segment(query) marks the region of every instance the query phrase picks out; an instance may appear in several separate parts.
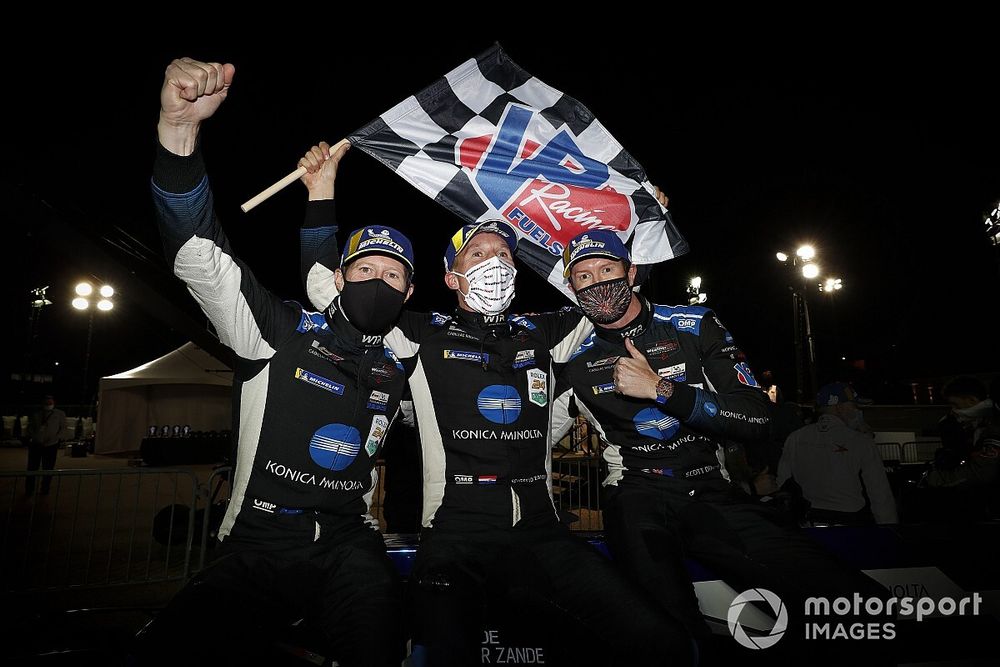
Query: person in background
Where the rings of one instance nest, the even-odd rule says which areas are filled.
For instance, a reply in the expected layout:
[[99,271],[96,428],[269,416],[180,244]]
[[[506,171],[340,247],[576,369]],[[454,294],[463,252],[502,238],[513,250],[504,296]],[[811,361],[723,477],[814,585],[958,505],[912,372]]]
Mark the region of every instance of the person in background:
[[779,462],[777,483],[781,487],[788,479],[794,479],[811,505],[808,517],[814,521],[845,524],[865,524],[874,521],[881,524],[898,523],[896,505],[881,458],[859,407],[861,400],[851,386],[841,382],[833,382],[821,388],[815,400],[819,414],[817,422],[796,430],[787,439]]
[[[54,396],[47,395],[43,398],[40,408],[29,415],[29,438],[27,471],[35,471],[41,469],[49,471],[54,469],[60,443],[69,438],[65,412],[55,407]],[[49,494],[52,479],[52,475],[44,475],[41,482],[41,495]],[[36,476],[26,476],[26,496],[34,496]]]

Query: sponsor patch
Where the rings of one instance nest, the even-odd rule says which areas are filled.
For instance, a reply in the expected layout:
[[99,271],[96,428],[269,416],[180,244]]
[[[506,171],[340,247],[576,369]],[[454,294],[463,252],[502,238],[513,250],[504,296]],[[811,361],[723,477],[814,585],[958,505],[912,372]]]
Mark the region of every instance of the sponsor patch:
[[343,361],[343,357],[336,354],[324,346],[317,340],[313,340],[308,351],[310,354],[325,361],[336,364]]
[[474,482],[474,478],[472,475],[462,474],[453,474],[453,479],[455,484],[460,485],[472,485]]
[[306,333],[315,329],[324,330],[329,329],[323,314],[314,312],[302,311],[300,322],[296,330],[300,333]]
[[739,382],[750,387],[759,388],[759,385],[753,375],[748,365],[744,362],[740,362],[734,366],[734,370],[736,371]]
[[669,416],[655,408],[645,408],[632,417],[636,430],[641,434],[659,441],[671,440],[680,428],[680,423],[676,418]]
[[686,380],[686,367],[685,363],[681,363],[674,365],[657,369],[658,376],[674,381],[683,382]]
[[645,323],[640,323],[627,330],[621,332],[622,338],[633,338],[637,337],[641,335],[645,332],[646,328]]
[[613,369],[615,364],[619,358],[618,356],[613,356],[586,363],[586,365],[589,372],[594,372]]
[[614,392],[614,383],[606,383],[600,385],[592,386],[592,390],[595,395],[599,395]]
[[672,353],[679,349],[679,345],[678,341],[667,340],[663,341],[658,341],[652,344],[646,351],[647,358],[665,359]]
[[530,402],[541,407],[546,406],[548,401],[547,388],[547,374],[543,371],[539,369],[529,369],[527,373],[528,394]]
[[391,381],[397,376],[397,369],[392,365],[385,361],[378,361],[373,364],[371,372],[376,384],[380,384]]
[[525,329],[533,331],[536,329],[536,325],[535,325],[529,320],[523,316],[513,316],[509,318],[510,322]]
[[718,414],[718,406],[712,402],[708,401],[703,404],[703,409],[706,414],[713,418]]
[[445,349],[443,352],[443,358],[445,359],[469,361],[486,364],[489,364],[489,354],[470,351]]
[[296,368],[294,376],[297,379],[334,394],[341,396],[344,394],[344,385],[340,384],[329,379],[310,372],[300,368]]
[[479,339],[475,336],[464,331],[460,328],[453,324],[449,328],[446,335],[450,337],[459,338],[478,342]]
[[274,514],[285,515],[296,515],[303,514],[304,510],[300,509],[288,508],[277,506],[276,504],[254,498],[253,503],[254,509]]
[[681,330],[694,330],[697,325],[697,320],[688,318],[679,318],[675,323],[676,329]]
[[441,314],[442,313],[432,312],[431,323],[434,326],[442,326],[451,320],[449,316]]
[[327,470],[338,471],[346,469],[355,459],[361,447],[359,430],[351,426],[336,423],[326,425],[317,430],[310,439],[309,452],[312,459],[315,464]]
[[477,397],[477,407],[481,415],[492,423],[501,424],[510,424],[515,422],[519,417],[521,409],[521,398],[516,389],[509,385],[489,385],[482,390]]
[[369,398],[367,405],[368,409],[385,411],[387,409],[387,405],[389,398],[389,394],[378,390],[373,390]]
[[370,457],[374,456],[384,438],[389,425],[389,419],[384,415],[375,415],[372,421],[372,425],[366,440],[365,449]]
[[513,365],[514,370],[535,365],[535,350],[531,349],[532,350],[521,350],[516,353]]

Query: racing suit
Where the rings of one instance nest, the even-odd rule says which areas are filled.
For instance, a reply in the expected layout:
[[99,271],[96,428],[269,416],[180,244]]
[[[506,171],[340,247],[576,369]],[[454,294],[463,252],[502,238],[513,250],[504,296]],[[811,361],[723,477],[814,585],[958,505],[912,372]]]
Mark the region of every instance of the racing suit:
[[[168,660],[183,651],[184,661],[255,661],[266,629],[304,616],[326,635],[331,653],[342,664],[398,664],[403,657],[402,608],[398,578],[369,510],[376,483],[375,458],[399,404],[404,386],[404,369],[380,337],[362,335],[339,312],[328,317],[274,297],[234,255],[214,213],[212,195],[199,151],[182,158],[159,147],[151,188],[168,261],[236,357],[233,387],[233,429],[237,436],[237,455],[230,502],[219,532],[221,543],[216,560],[183,589],[140,637],[149,661]],[[177,636],[199,640],[199,651],[189,651],[192,644],[176,641]]]
[[[655,664],[668,656],[685,665],[692,661],[692,643],[681,625],[638,595],[607,559],[561,524],[551,496],[550,417],[553,367],[567,361],[593,327],[577,310],[567,308],[560,312],[529,316],[483,315],[458,309],[453,314],[405,312],[386,339],[407,371],[421,441],[423,476],[423,530],[412,577],[418,626],[416,644],[427,646],[429,665],[478,665],[482,622],[492,586],[499,580],[507,594],[548,615],[555,611],[589,637],[600,638],[601,664]],[[323,232],[303,232],[304,256],[323,248],[324,254],[302,260],[311,302],[319,305],[330,300],[328,276],[336,262],[331,225]],[[554,660],[587,665],[595,656],[594,645],[577,641],[549,647]]]
[[[618,330],[597,328],[560,372],[553,418],[553,437],[560,437],[571,426],[571,401],[600,434],[609,471],[605,484],[604,522],[609,548],[614,558],[649,597],[681,620],[700,641],[710,635],[682,557],[692,556],[738,590],[763,587],[779,594],[793,616],[800,614],[805,596],[858,591],[885,594],[873,581],[846,567],[793,528],[783,526],[770,509],[731,483],[723,460],[727,439],[750,443],[768,436],[767,396],[758,386],[739,347],[711,310],[701,307],[652,305],[640,297],[643,309],[633,322]],[[673,394],[664,404],[620,395],[614,391],[613,374],[616,358],[628,355],[623,339],[630,338],[657,374],[674,382]]]

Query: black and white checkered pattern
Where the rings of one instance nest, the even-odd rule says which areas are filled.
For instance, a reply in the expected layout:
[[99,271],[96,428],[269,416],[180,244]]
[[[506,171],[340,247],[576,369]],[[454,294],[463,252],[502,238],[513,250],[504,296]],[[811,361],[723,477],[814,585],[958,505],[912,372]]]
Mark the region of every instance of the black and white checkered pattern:
[[[630,198],[632,213],[628,228],[618,233],[630,249],[634,263],[646,265],[668,260],[687,252],[689,246],[674,225],[667,211],[659,205],[643,168],[581,103],[523,71],[497,44],[476,58],[470,59],[422,91],[406,99],[348,137],[351,143],[379,160],[414,186],[469,223],[504,217],[476,185],[474,171],[462,166],[456,149],[460,140],[497,135],[503,115],[511,103],[527,107],[551,126],[549,131],[540,120],[534,131],[550,137],[565,128],[587,157],[607,165],[609,178],[596,189],[610,188]],[[560,255],[519,229],[518,257],[565,293]],[[580,226],[572,229],[574,235],[588,228]]]

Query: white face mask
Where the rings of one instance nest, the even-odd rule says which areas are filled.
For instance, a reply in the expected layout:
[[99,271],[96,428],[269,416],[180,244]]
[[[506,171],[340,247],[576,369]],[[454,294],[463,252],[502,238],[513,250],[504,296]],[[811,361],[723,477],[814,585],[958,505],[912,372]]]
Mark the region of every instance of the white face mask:
[[464,274],[453,271],[455,275],[465,277],[469,284],[469,293],[462,293],[467,305],[474,311],[484,315],[493,315],[501,313],[507,309],[515,295],[515,287],[514,283],[517,271],[514,267],[504,262],[498,257],[494,257],[471,268]]

